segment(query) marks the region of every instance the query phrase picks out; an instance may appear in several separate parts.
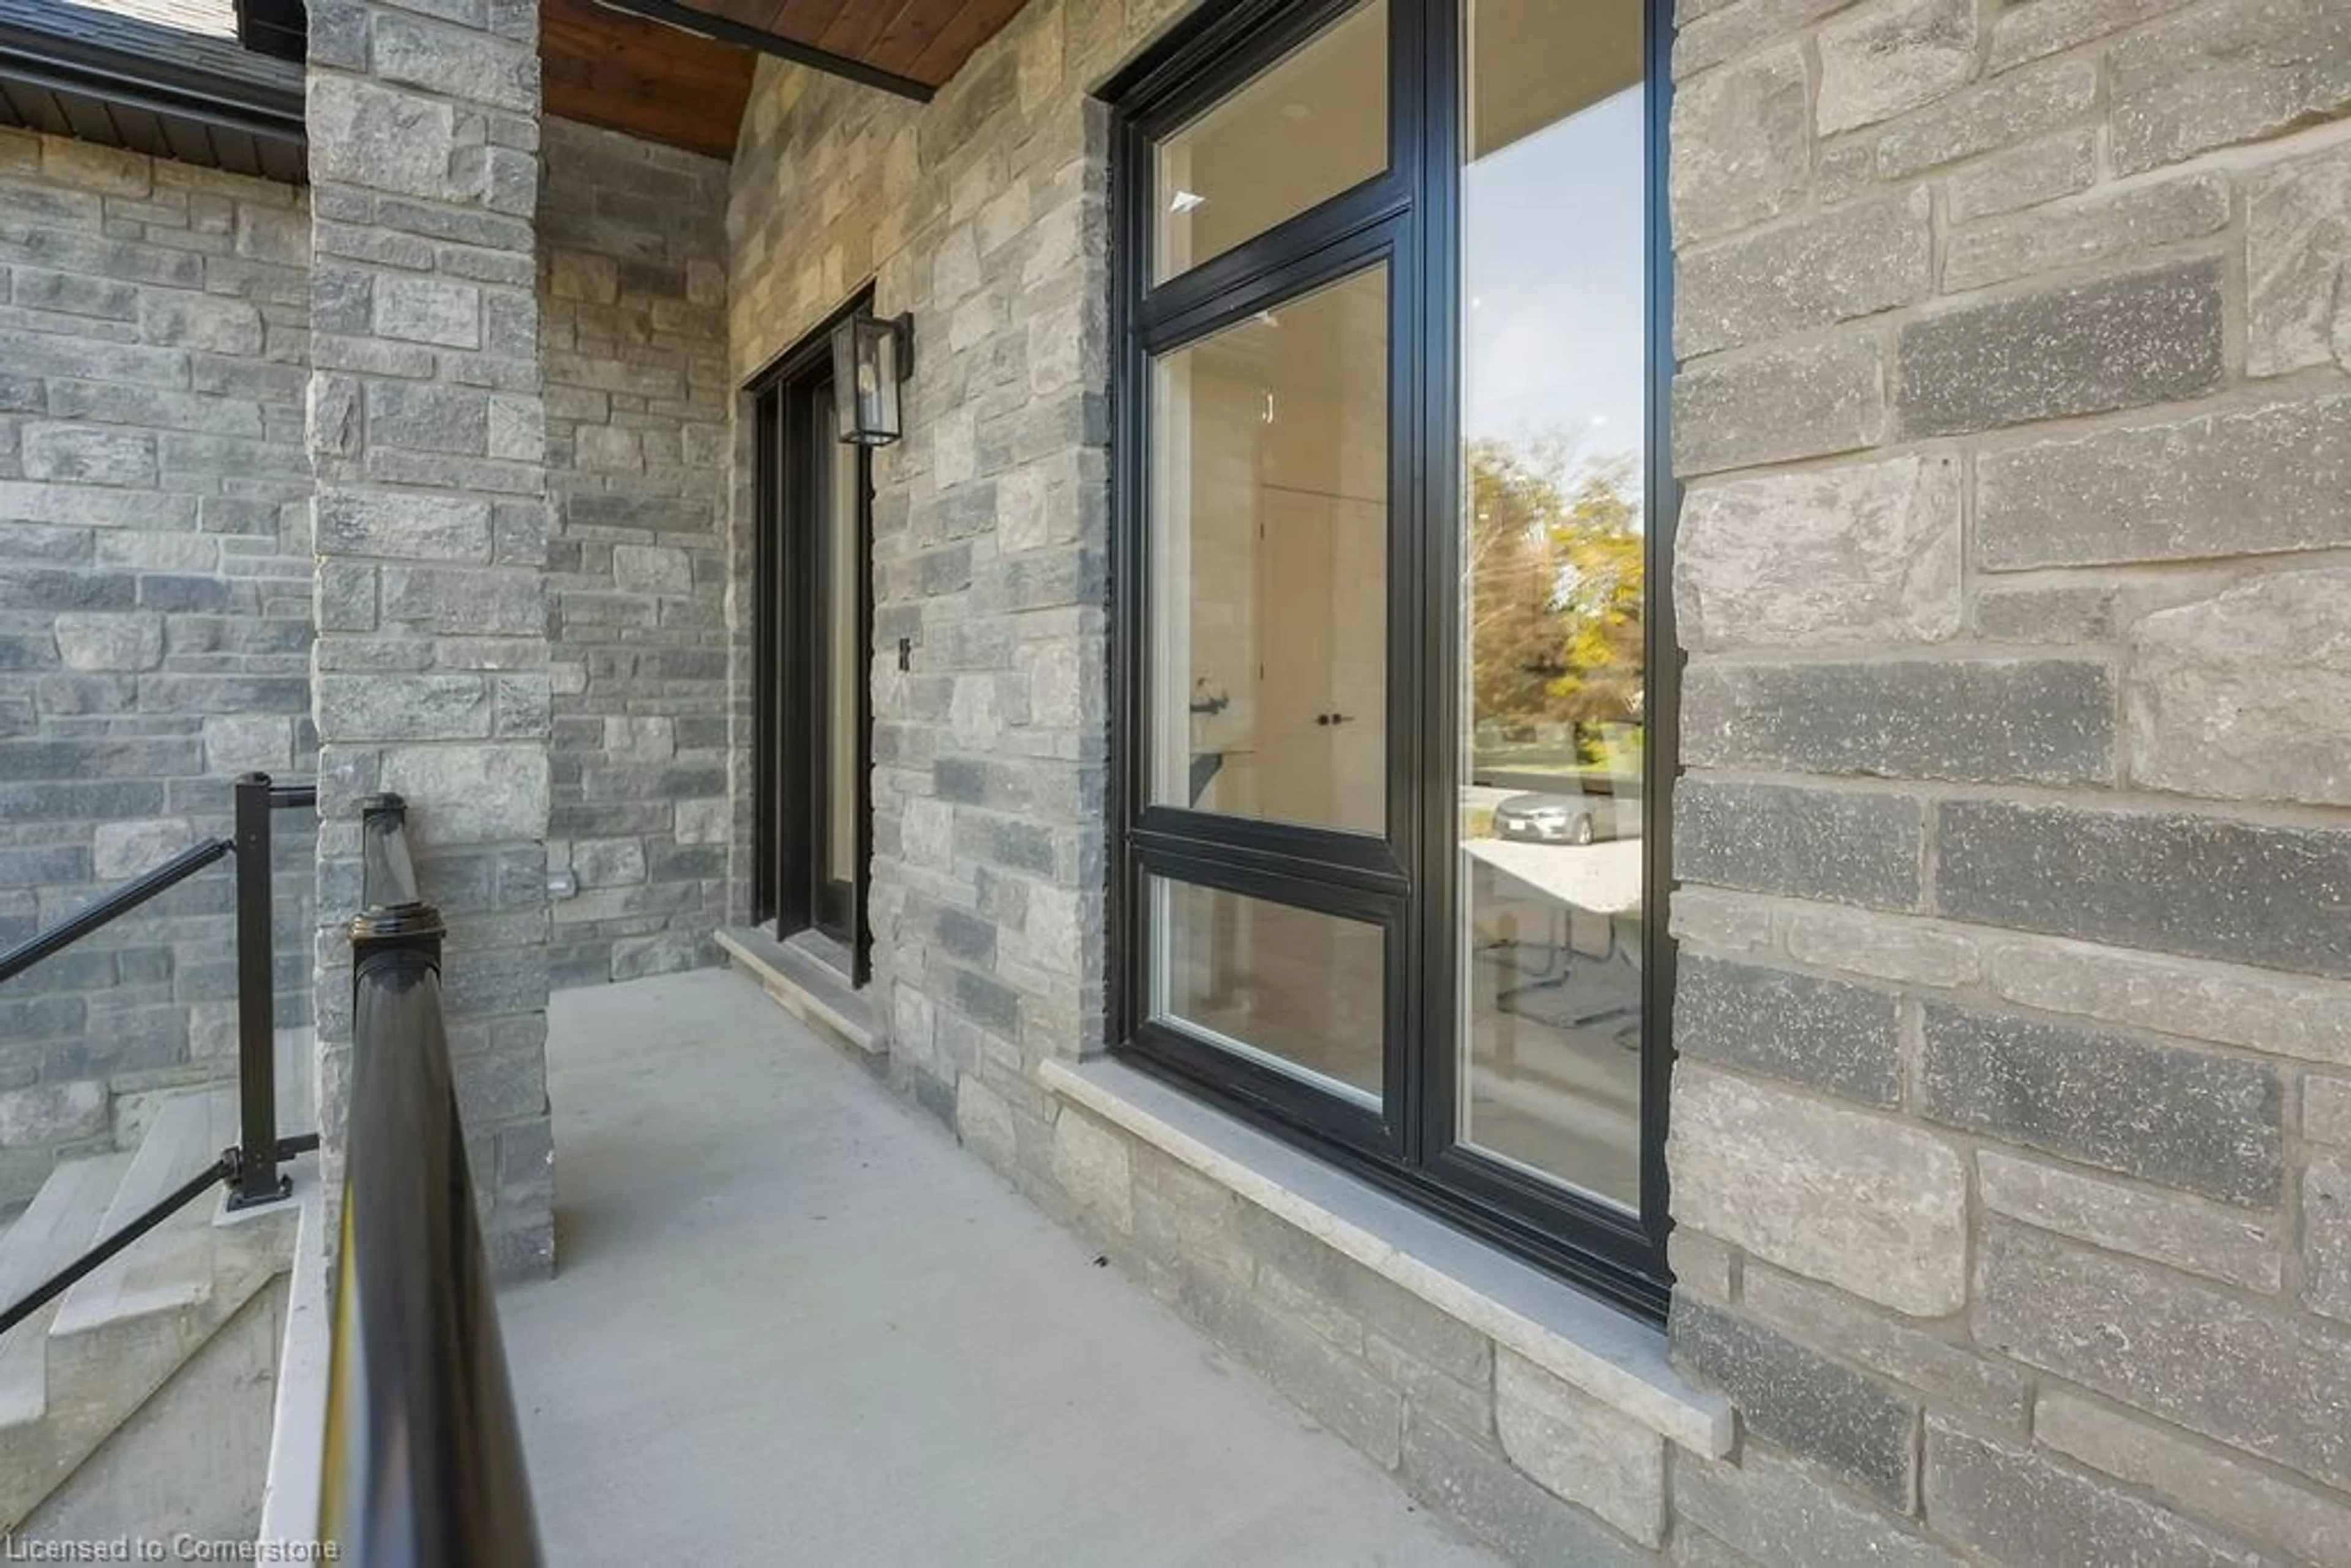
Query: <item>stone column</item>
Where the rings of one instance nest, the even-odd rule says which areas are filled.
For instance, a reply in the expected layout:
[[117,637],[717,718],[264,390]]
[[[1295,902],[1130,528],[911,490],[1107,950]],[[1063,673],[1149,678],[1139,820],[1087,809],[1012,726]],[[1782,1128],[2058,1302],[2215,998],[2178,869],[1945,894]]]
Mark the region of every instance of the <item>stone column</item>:
[[348,954],[339,927],[358,904],[355,801],[381,789],[408,798],[424,891],[450,918],[444,987],[462,1109],[495,1267],[507,1277],[551,1267],[552,1149],[545,1082],[549,698],[547,586],[549,525],[536,286],[540,100],[536,0],[468,0],[409,8],[375,0],[311,0],[308,93],[314,250],[308,440],[313,472],[317,588],[312,699],[320,746],[319,1097],[330,1179],[337,1179],[350,1052]]

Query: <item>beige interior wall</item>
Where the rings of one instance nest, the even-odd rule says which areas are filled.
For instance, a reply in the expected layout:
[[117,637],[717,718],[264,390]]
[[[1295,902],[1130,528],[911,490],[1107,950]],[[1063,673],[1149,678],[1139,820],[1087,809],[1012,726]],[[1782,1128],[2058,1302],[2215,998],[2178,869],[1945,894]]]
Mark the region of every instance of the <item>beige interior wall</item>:
[[[1162,204],[1156,253],[1159,277],[1171,277],[1380,172],[1386,165],[1385,4],[1374,0],[1162,144],[1156,172]],[[1167,198],[1185,191],[1206,199],[1186,212],[1171,211]]]
[[[1186,642],[1162,648],[1171,684],[1203,676],[1230,705],[1216,715],[1187,716],[1179,754],[1163,758],[1163,782],[1191,801],[1186,770],[1191,752],[1223,751],[1227,761],[1198,800],[1200,810],[1378,832],[1384,817],[1387,473],[1384,293],[1359,284],[1349,295],[1322,294],[1311,310],[1284,306],[1174,358],[1161,385],[1162,517],[1189,517],[1176,559],[1163,559],[1165,622],[1189,629]],[[1190,968],[1174,982],[1195,1020],[1364,1087],[1376,1087],[1383,988],[1379,941],[1330,919],[1254,900],[1183,900],[1169,961]],[[1347,725],[1317,726],[1316,714],[1343,712]]]

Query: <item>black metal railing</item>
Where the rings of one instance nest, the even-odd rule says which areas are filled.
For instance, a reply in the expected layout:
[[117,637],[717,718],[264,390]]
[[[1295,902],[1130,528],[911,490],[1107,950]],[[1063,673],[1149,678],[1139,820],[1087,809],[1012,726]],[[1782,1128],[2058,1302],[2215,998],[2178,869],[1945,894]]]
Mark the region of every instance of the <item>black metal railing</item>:
[[146,873],[113,890],[50,927],[34,934],[0,956],[0,983],[12,978],[149,902],[233,852],[235,847],[232,840],[214,839],[193,845]]
[[276,1125],[275,998],[272,884],[273,813],[279,809],[315,809],[317,795],[312,784],[275,784],[266,773],[249,773],[235,780],[235,837],[199,842],[0,955],[0,982],[5,982],[131,912],[225,857],[236,859],[235,936],[237,961],[239,1142],[167,1197],[94,1246],[22,1299],[0,1310],[0,1333],[5,1333],[215,1184],[227,1184],[232,1208],[279,1200],[291,1191],[278,1163],[319,1146],[315,1133],[281,1138]]
[[290,1193],[290,1182],[277,1171],[276,1155],[275,976],[272,826],[276,810],[298,808],[316,810],[316,785],[276,785],[266,774],[255,773],[239,779],[235,792],[235,841],[237,860],[236,936],[239,1060],[240,1165],[231,1185],[230,1207],[277,1201]]
[[352,1078],[348,1121],[319,1540],[337,1544],[339,1560],[374,1568],[533,1568],[540,1560],[536,1524],[449,1059],[441,989],[442,916],[420,894],[400,798],[381,795],[364,803],[361,844],[365,911],[353,922]]

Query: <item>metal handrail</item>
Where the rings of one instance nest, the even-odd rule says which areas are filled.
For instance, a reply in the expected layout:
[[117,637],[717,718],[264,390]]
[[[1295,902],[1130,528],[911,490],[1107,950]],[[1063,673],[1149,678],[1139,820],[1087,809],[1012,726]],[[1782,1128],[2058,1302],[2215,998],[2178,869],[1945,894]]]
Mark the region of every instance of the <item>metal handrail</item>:
[[0,955],[0,982],[4,982],[152,900],[234,852],[235,845],[230,839],[214,839],[191,846],[144,874],[111,891],[47,929],[37,933]]
[[236,856],[236,956],[238,978],[240,1142],[161,1201],[91,1248],[24,1297],[0,1310],[0,1335],[11,1330],[218,1182],[227,1184],[231,1209],[275,1201],[290,1195],[291,1180],[278,1171],[279,1162],[319,1147],[316,1133],[281,1139],[277,1134],[272,908],[272,812],[280,809],[316,808],[315,784],[278,784],[258,772],[240,776],[235,782],[235,837],[196,844],[0,956],[0,983],[131,912],[232,852]]
[[340,1560],[374,1568],[533,1568],[542,1558],[448,1054],[441,988],[442,918],[419,893],[400,799],[383,795],[365,803],[361,844],[366,911],[350,927],[354,949],[352,1068],[318,1540],[337,1543]]
[[[234,1184],[245,1162],[243,1150],[230,1147],[207,1167],[93,1247],[23,1298],[0,1311],[0,1334],[5,1334],[182,1208],[220,1182]],[[278,1161],[318,1149],[319,1135],[312,1134],[277,1140],[274,1154]]]

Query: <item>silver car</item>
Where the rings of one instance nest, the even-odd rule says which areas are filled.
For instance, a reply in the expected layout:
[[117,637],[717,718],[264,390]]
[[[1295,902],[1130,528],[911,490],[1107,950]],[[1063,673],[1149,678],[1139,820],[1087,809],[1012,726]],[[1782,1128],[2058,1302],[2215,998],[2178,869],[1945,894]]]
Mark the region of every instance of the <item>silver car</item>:
[[1510,797],[1495,808],[1493,821],[1496,836],[1510,841],[1588,845],[1600,837],[1612,836],[1614,801],[1598,798],[1545,793],[1528,793]]

